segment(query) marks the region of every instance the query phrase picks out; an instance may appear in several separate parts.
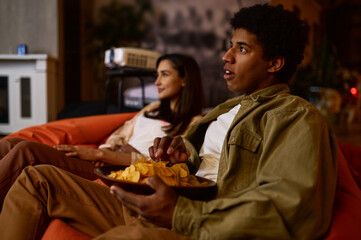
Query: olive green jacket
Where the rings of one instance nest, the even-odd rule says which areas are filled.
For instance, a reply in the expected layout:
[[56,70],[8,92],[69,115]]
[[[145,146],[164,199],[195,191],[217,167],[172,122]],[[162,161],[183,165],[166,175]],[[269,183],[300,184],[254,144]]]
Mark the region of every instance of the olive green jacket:
[[330,223],[334,195],[336,187],[337,165],[337,142],[325,119],[315,107],[306,101],[290,94],[288,86],[284,84],[277,84],[254,93],[250,95],[233,98],[218,106],[210,112],[190,129],[186,137],[187,141],[187,146],[191,153],[189,164],[194,172],[198,169],[201,161],[198,154],[203,142],[206,131],[210,123],[223,113],[227,112],[240,102],[241,106],[226,135],[223,145],[220,159],[217,183],[218,191],[216,199],[207,202],[190,200],[180,195],[173,216],[173,230],[196,239],[313,239],[321,237],[326,233]]

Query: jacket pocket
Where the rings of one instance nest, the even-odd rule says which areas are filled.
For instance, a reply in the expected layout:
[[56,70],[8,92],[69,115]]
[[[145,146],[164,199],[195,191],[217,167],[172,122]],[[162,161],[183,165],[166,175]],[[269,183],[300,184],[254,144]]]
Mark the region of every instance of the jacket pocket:
[[250,151],[254,153],[256,152],[261,142],[262,138],[257,134],[245,128],[239,128],[241,129],[232,131],[230,137],[228,141],[228,145],[236,145],[246,150]]
[[228,141],[228,155],[225,164],[220,165],[220,172],[222,176],[220,176],[224,183],[222,187],[226,190],[234,192],[243,190],[249,186],[255,179],[255,175],[259,156],[259,149],[262,141],[262,137],[256,133],[249,130],[240,126],[236,126],[231,132]]

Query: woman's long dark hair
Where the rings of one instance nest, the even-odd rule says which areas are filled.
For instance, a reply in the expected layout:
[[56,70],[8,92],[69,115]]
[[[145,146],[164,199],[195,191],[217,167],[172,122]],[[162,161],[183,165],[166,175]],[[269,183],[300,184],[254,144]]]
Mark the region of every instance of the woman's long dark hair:
[[168,60],[172,62],[174,69],[178,70],[179,77],[184,78],[185,84],[181,91],[173,113],[170,108],[170,99],[162,99],[159,108],[145,113],[145,116],[151,118],[160,119],[171,123],[171,126],[165,130],[168,135],[178,135],[183,133],[186,129],[194,116],[201,114],[203,108],[205,104],[202,82],[200,70],[199,66],[195,59],[189,56],[181,54],[167,54],[158,58],[156,66],[158,67],[161,61]]

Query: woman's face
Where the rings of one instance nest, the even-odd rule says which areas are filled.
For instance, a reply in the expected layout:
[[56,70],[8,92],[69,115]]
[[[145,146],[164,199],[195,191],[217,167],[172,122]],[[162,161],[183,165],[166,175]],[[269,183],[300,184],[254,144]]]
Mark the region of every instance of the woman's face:
[[178,98],[180,94],[181,90],[185,83],[185,82],[184,78],[179,77],[179,74],[177,70],[173,68],[173,63],[169,60],[165,59],[159,63],[157,70],[157,75],[158,75],[156,79],[155,84],[158,90],[158,95],[159,99],[164,99],[169,98],[171,102],[175,102]]

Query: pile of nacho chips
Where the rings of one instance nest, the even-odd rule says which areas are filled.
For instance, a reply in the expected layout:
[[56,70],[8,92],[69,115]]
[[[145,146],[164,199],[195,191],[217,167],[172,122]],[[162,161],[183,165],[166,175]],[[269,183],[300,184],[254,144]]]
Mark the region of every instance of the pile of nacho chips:
[[123,170],[113,171],[107,176],[109,177],[125,181],[128,181],[136,183],[145,183],[145,179],[150,176],[155,175],[159,176],[167,185],[172,186],[200,186],[207,185],[207,182],[200,183],[195,176],[190,174],[187,165],[184,163],[175,164],[170,167],[166,166],[168,162],[162,161],[160,162],[148,161],[144,159],[140,159],[133,165],[131,165]]

